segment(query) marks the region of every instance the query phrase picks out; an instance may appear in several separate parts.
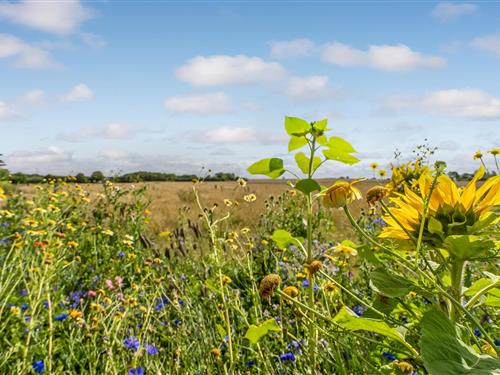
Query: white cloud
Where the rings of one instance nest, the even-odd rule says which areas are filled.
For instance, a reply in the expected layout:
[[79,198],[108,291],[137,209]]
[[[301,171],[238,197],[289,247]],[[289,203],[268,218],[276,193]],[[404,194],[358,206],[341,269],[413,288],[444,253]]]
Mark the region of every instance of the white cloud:
[[82,83],[75,86],[65,95],[61,98],[62,101],[69,102],[73,102],[93,98],[93,93],[88,86]]
[[46,96],[44,91],[40,89],[34,89],[27,92],[21,96],[20,100],[23,104],[34,105],[42,104],[44,101]]
[[282,78],[285,74],[285,70],[279,63],[273,62],[267,62],[258,57],[249,57],[245,55],[229,56],[225,55],[207,56],[199,56],[190,60],[176,71],[176,76],[180,79],[196,86],[235,85],[276,80]]
[[457,19],[464,15],[471,14],[477,11],[478,7],[474,4],[462,3],[457,4],[455,3],[438,3],[433,10],[432,15],[436,18],[443,22],[452,21]]
[[65,34],[70,33],[77,29],[81,23],[93,16],[93,12],[90,9],[83,7],[79,0],[51,1],[34,1],[24,0],[17,2],[4,2],[0,3],[0,17],[15,23],[23,25],[39,30],[52,33]]
[[106,42],[101,36],[91,33],[80,33],[80,38],[84,44],[92,48],[98,49],[102,48],[106,46]]
[[270,54],[272,58],[280,59],[283,58],[288,58],[308,56],[314,52],[316,47],[313,41],[308,39],[302,38],[289,41],[279,41],[271,42],[271,50]]
[[403,44],[393,45],[372,45],[365,51],[357,49],[345,44],[334,42],[324,46],[323,53],[323,59],[327,62],[341,66],[366,66],[387,71],[401,71],[412,70],[420,68],[439,68],[446,65],[446,59],[437,56],[427,55],[412,51],[409,47]]
[[43,49],[29,44],[11,35],[5,34],[0,34],[0,59],[12,59],[14,67],[32,69],[43,69],[56,67],[57,65],[51,58],[49,53]]
[[198,94],[192,94],[188,95],[171,97],[166,99],[164,104],[167,110],[178,113],[195,114],[212,114],[225,113],[231,111],[231,106],[229,98],[222,92],[214,92],[216,93]]
[[482,37],[475,38],[471,43],[472,46],[476,48],[490,52],[495,54],[500,57],[500,33],[496,34]]
[[55,146],[50,146],[46,150],[30,151],[19,151],[12,153],[6,157],[6,161],[9,167],[13,169],[29,171],[33,172],[38,170],[38,168],[46,168],[49,164],[53,167],[62,163],[64,164],[72,161],[72,153]]
[[0,102],[0,121],[5,121],[13,119],[17,117],[18,117],[18,115],[11,107],[8,103],[1,101]]
[[430,92],[420,97],[398,96],[390,98],[385,102],[385,108],[394,109],[414,109],[436,114],[446,115],[454,117],[468,118],[482,120],[487,120],[500,119],[500,99],[493,96],[479,89],[452,89]]
[[287,138],[281,134],[273,134],[265,131],[261,131],[255,128],[247,127],[234,127],[225,126],[207,130],[203,132],[199,132],[188,134],[190,139],[195,142],[209,144],[236,144],[249,143],[270,144],[283,143]]
[[294,100],[301,101],[315,100],[323,98],[327,96],[330,92],[328,83],[329,79],[327,76],[312,76],[308,77],[292,77],[289,81],[285,92],[287,96]]
[[68,132],[60,133],[56,138],[60,140],[70,142],[82,142],[90,140],[108,139],[115,140],[132,139],[140,129],[132,127],[126,124],[112,123],[101,127],[93,127],[81,128],[73,132]]

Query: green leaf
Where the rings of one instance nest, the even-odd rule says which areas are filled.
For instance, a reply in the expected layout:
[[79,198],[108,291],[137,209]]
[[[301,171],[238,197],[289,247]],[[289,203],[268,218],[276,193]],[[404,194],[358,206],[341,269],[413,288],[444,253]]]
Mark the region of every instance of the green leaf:
[[298,149],[302,147],[308,143],[307,138],[303,136],[297,137],[299,136],[291,136],[291,137],[288,144],[288,151],[290,152],[294,150]]
[[338,161],[342,163],[351,165],[355,164],[359,162],[359,159],[342,150],[338,150],[331,148],[327,148],[329,149],[324,149],[323,152],[324,156],[328,159]]
[[[302,152],[300,152],[295,155],[295,160],[297,165],[304,174],[308,174],[309,172],[309,167],[310,159]],[[318,167],[321,163],[321,158],[318,157],[314,157],[313,159],[312,168],[313,173]]]
[[393,298],[406,296],[409,292],[416,289],[416,287],[413,283],[406,279],[397,275],[390,274],[384,269],[380,268],[370,273],[370,283],[373,289],[380,294],[384,295],[384,296]]
[[321,135],[317,137],[316,140],[317,143],[323,146],[327,146],[328,144],[328,140],[326,136],[325,135]]
[[397,330],[389,326],[382,320],[363,318],[359,317],[351,310],[344,306],[336,315],[333,320],[342,327],[351,331],[366,331],[376,333],[387,337],[404,344],[408,345],[404,339],[403,335]]
[[317,121],[313,123],[313,128],[317,131],[325,131],[328,123],[328,121],[327,119],[323,119],[318,121]]
[[345,140],[342,138],[336,136],[332,136],[329,140],[329,147],[338,151],[340,151],[346,153],[355,153],[357,152],[350,143]]
[[443,234],[443,227],[441,222],[433,217],[430,217],[427,228],[428,229],[430,233],[439,235]]
[[486,254],[488,250],[494,247],[494,241],[482,237],[471,235],[453,235],[447,237],[444,242],[445,250],[452,256],[460,260],[469,260],[482,257]]
[[295,188],[300,191],[306,194],[312,193],[313,191],[317,191],[321,190],[321,185],[320,187],[319,183],[312,179],[302,179],[298,181],[297,181],[295,185]]
[[286,249],[288,245],[293,244],[301,243],[302,242],[302,238],[298,237],[297,238],[292,236],[289,232],[279,229],[281,230],[275,230],[271,238],[281,250]]
[[494,281],[490,279],[484,278],[482,278],[473,283],[470,287],[465,290],[463,294],[469,297],[474,295],[481,290],[486,287],[494,283]]
[[220,324],[216,324],[216,327],[220,337],[221,337],[222,340],[225,340],[226,335],[226,331],[225,330]]
[[247,171],[252,174],[260,174],[265,175],[274,179],[282,175],[286,171],[283,167],[283,160],[278,158],[267,158],[259,161],[253,164],[247,168]]
[[482,375],[500,375],[500,361],[488,355],[479,355],[469,346],[459,339],[456,325],[441,312],[436,310],[432,310],[425,313],[421,324],[422,334],[420,342],[420,346],[423,360],[426,369],[430,375],[463,375],[467,374]]
[[489,306],[496,307],[500,307],[500,290],[496,289],[492,289],[483,303],[484,305]]
[[306,121],[302,119],[294,117],[290,117],[286,116],[285,119],[285,128],[287,132],[290,136],[303,136],[308,133],[311,129],[311,125]]
[[253,344],[259,343],[259,340],[270,332],[281,332],[281,327],[279,326],[274,318],[269,319],[257,326],[255,325],[250,325],[244,337],[249,340]]

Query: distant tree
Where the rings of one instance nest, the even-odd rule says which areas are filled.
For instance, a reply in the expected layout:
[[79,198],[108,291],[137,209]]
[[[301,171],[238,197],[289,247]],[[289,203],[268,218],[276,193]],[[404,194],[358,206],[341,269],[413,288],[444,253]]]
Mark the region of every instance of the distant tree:
[[78,183],[85,183],[89,182],[89,178],[82,173],[79,173],[75,176],[77,184]]
[[100,182],[104,180],[105,178],[104,174],[100,171],[95,171],[91,174],[90,179],[93,182]]
[[458,172],[454,171],[450,171],[449,173],[448,171],[448,176],[452,179],[456,181],[460,179],[460,174]]

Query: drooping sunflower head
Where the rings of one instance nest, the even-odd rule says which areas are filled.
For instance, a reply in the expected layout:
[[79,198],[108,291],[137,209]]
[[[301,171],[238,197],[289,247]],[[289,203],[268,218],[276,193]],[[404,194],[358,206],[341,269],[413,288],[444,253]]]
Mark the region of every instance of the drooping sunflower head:
[[362,196],[360,191],[356,187],[352,186],[363,179],[358,179],[350,182],[346,181],[337,181],[329,188],[322,193],[323,197],[323,202],[325,206],[330,207],[337,208],[341,208],[355,200],[361,199]]
[[479,187],[475,186],[484,174],[484,169],[480,168],[470,182],[465,187],[459,188],[447,175],[440,175],[433,186],[433,177],[427,174],[420,176],[417,186],[417,193],[405,185],[404,192],[390,199],[395,206],[390,209],[392,214],[382,217],[387,224],[379,237],[407,240],[411,237],[416,238],[420,225],[424,208],[424,202],[430,195],[424,229],[423,239],[435,245],[441,245],[448,235],[468,235],[473,234],[487,225],[491,225],[496,219],[492,211],[493,207],[500,204],[500,176],[491,177]]

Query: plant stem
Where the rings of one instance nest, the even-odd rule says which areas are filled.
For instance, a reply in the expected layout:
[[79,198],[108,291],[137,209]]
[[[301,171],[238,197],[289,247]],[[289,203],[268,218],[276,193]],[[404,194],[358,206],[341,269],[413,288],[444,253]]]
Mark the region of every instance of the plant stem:
[[[451,263],[451,278],[452,294],[457,301],[461,303],[462,299],[461,294],[462,296],[463,275],[465,266],[465,261],[461,260],[456,260]],[[454,304],[450,302],[450,308],[449,313],[450,319],[456,321],[458,316],[457,317],[458,312]]]
[[[309,325],[309,341],[308,346],[310,363],[311,367],[311,372],[315,374],[316,368],[316,363],[315,354],[317,337],[315,318],[315,314],[310,311],[309,316],[310,320]],[[312,260],[313,256],[312,251],[312,196],[310,192],[307,198],[307,263],[309,264]],[[311,309],[314,309],[315,302],[314,291],[315,276],[310,272],[308,272],[308,280],[309,284],[308,293],[308,304]]]

